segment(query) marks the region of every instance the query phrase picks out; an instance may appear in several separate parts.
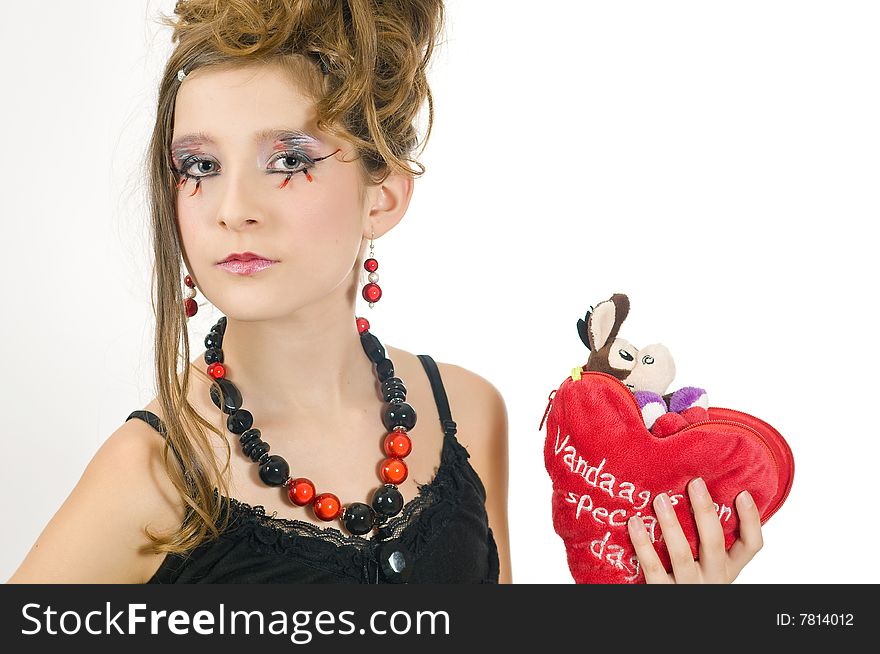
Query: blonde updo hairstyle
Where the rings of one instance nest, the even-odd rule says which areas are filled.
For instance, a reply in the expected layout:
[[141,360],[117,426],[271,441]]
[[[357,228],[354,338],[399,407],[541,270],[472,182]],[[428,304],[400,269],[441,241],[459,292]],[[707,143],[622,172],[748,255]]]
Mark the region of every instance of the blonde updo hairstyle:
[[[417,177],[424,173],[424,166],[413,158],[418,141],[414,122],[425,99],[428,104],[428,124],[422,150],[429,139],[433,122],[433,102],[426,75],[428,63],[444,24],[443,0],[178,0],[173,17],[160,14],[159,22],[173,28],[172,42],[176,45],[165,66],[158,92],[156,120],[147,153],[149,175],[147,191],[151,217],[153,253],[152,304],[155,317],[155,379],[166,430],[163,458],[165,469],[186,506],[183,524],[171,533],[157,534],[146,528],[151,553],[184,553],[216,535],[228,525],[228,474],[231,451],[224,433],[225,417],[220,411],[220,422],[214,426],[203,419],[187,401],[190,384],[190,348],[182,294],[183,252],[175,213],[177,176],[170,155],[176,93],[179,86],[178,69],[189,73],[201,68],[226,69],[257,64],[280,65],[302,92],[314,100],[318,128],[354,145],[365,185],[382,183],[392,171]],[[226,446],[226,461],[222,468],[216,463],[209,430]]]

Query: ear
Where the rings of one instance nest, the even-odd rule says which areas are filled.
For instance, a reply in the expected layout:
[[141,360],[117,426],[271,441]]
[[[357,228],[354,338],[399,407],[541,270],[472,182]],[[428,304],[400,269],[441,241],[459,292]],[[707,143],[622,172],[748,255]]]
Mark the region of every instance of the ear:
[[614,293],[610,299],[615,308],[615,318],[614,323],[606,342],[612,342],[618,335],[620,329],[629,312],[630,304],[627,295],[619,293]]
[[593,309],[592,313],[587,312],[587,325],[586,332],[589,340],[588,347],[594,352],[601,349],[615,339],[622,324],[628,314],[629,308],[628,296],[621,294],[614,294],[609,300],[601,302]]
[[367,207],[369,208],[364,223],[364,235],[369,238],[372,230],[373,237],[380,237],[398,224],[405,214],[410,202],[414,186],[413,176],[391,172],[383,183],[366,186]]
[[583,343],[589,350],[594,350],[590,342],[589,331],[589,323],[591,315],[591,311],[595,308],[591,306],[591,310],[586,312],[585,317],[577,321],[577,331],[580,338]]

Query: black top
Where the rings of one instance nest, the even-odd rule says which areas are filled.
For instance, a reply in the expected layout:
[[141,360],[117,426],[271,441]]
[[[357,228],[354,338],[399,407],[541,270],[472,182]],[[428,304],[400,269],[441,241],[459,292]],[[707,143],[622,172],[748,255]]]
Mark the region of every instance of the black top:
[[[206,541],[186,555],[168,554],[149,583],[383,583],[374,554],[379,542],[370,537],[351,535],[333,527],[320,527],[309,522],[266,515],[263,505],[252,506],[230,497],[230,522],[218,539]],[[420,492],[405,504],[401,512],[387,521],[388,532],[407,547],[413,558],[413,568],[407,583],[497,583],[499,574],[498,552],[485,507],[486,491],[478,475],[468,462],[469,454],[456,438],[456,423],[452,420],[446,394],[436,363],[429,355],[418,355],[429,378],[445,434],[440,465],[432,481],[418,486]],[[126,419],[139,418],[146,421],[164,436],[165,429],[159,417],[149,411],[135,410]]]

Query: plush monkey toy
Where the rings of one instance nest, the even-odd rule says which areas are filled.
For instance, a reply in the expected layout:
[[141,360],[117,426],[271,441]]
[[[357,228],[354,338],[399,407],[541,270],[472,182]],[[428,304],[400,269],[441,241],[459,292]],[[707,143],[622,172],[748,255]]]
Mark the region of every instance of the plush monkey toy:
[[654,436],[665,437],[689,424],[708,419],[708,399],[705,389],[689,386],[683,387],[671,393],[665,393],[675,376],[675,364],[670,351],[662,344],[651,344],[640,349],[617,335],[628,313],[630,305],[627,295],[615,292],[609,300],[603,301],[587,312],[584,319],[578,320],[577,329],[581,340],[591,352],[582,370],[607,373],[619,379],[634,393],[646,427]]

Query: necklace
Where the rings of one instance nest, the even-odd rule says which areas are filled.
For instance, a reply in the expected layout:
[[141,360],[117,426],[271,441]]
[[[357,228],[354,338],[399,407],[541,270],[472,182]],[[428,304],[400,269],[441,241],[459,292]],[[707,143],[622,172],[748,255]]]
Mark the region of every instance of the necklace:
[[382,485],[374,492],[371,503],[353,502],[343,506],[336,494],[329,492],[317,493],[314,483],[306,477],[291,477],[289,463],[278,454],[269,455],[270,445],[262,439],[260,429],[253,427],[254,418],[251,412],[242,407],[242,396],[237,387],[227,379],[222,346],[228,319],[223,315],[211,329],[205,339],[207,372],[213,380],[210,390],[211,401],[227,416],[227,429],[238,436],[243,453],[259,466],[259,477],[266,485],[286,488],[289,501],[298,506],[310,506],[316,518],[328,522],[339,518],[343,527],[351,534],[361,536],[376,529],[376,536],[371,539],[365,556],[364,571],[366,577],[371,578],[368,562],[376,563],[376,579],[380,570],[388,582],[405,582],[412,570],[412,558],[407,548],[396,538],[391,538],[387,528],[387,520],[401,512],[405,502],[397,486],[407,478],[408,470],[403,460],[411,451],[411,440],[408,433],[416,424],[416,412],[406,401],[406,388],[402,380],[394,375],[394,368],[378,338],[369,331],[369,322],[364,318],[355,318],[364,351],[372,362],[386,404],[383,414],[383,423],[388,432],[383,443],[385,457],[381,469]]

